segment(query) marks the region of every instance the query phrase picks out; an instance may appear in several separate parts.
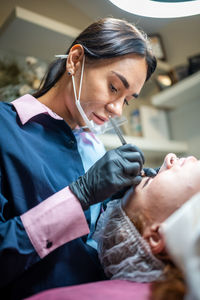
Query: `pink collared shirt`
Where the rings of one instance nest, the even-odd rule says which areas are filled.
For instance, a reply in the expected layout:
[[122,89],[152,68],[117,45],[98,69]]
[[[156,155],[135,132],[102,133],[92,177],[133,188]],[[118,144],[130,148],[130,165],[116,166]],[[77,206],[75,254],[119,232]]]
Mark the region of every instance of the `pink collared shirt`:
[[[89,228],[79,201],[67,186],[65,188],[51,196],[35,207],[21,215],[21,219],[27,233],[36,251],[41,258],[44,257],[57,248],[66,243],[81,236],[89,233]],[[12,102],[12,103],[16,110],[21,122],[23,125],[29,121],[33,117],[42,113],[48,114],[53,118],[62,120],[63,119],[48,108],[31,95],[25,95]],[[46,242],[48,240],[52,247],[47,247]]]
[[26,298],[26,300],[75,300],[79,299],[84,300],[145,300],[149,300],[151,292],[150,291],[150,283],[140,283],[123,280],[106,280],[108,281],[103,281],[84,284],[58,288],[51,289],[37,294],[29,298]]

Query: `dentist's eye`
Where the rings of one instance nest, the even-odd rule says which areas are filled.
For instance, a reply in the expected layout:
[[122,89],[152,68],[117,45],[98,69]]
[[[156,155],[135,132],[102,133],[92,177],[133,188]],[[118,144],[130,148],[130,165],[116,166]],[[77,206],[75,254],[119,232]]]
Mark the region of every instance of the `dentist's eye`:
[[124,104],[129,105],[128,101],[125,99],[124,100]]
[[117,91],[117,87],[116,89],[111,83],[110,86],[111,92],[116,93],[117,93],[118,89]]

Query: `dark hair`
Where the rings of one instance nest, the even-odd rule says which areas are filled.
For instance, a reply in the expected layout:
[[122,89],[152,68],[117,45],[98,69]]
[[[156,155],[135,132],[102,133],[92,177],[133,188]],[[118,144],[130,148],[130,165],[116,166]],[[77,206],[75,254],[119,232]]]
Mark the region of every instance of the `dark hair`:
[[[146,80],[148,80],[156,68],[156,58],[152,53],[148,39],[145,33],[139,30],[131,24],[123,20],[111,18],[105,18],[91,24],[76,38],[67,51],[66,54],[68,54],[72,46],[76,44],[81,44],[84,48],[86,60],[94,60],[118,57],[129,54],[135,54],[145,58],[148,66]],[[53,87],[56,83],[66,71],[66,59],[56,59],[50,66],[42,82],[42,87],[33,95],[36,97],[40,97]]]

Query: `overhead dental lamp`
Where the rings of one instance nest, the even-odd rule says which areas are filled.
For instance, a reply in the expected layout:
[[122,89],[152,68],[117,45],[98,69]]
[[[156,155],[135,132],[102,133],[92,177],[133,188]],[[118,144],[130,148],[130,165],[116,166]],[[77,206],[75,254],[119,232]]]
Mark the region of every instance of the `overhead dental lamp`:
[[200,0],[122,0],[108,0],[121,9],[133,14],[142,16],[146,17],[159,18],[175,18],[196,15],[200,14]]

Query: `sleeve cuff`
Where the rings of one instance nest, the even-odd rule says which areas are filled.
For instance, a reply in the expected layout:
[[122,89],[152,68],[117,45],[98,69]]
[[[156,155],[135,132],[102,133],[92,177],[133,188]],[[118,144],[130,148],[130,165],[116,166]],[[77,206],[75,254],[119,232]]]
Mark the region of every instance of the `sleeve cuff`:
[[45,200],[41,203],[35,207],[25,213],[21,217],[21,219],[29,238],[40,258],[44,257],[57,248],[70,241],[77,238],[89,233],[89,229],[84,213],[78,200],[68,187],[66,187]]

